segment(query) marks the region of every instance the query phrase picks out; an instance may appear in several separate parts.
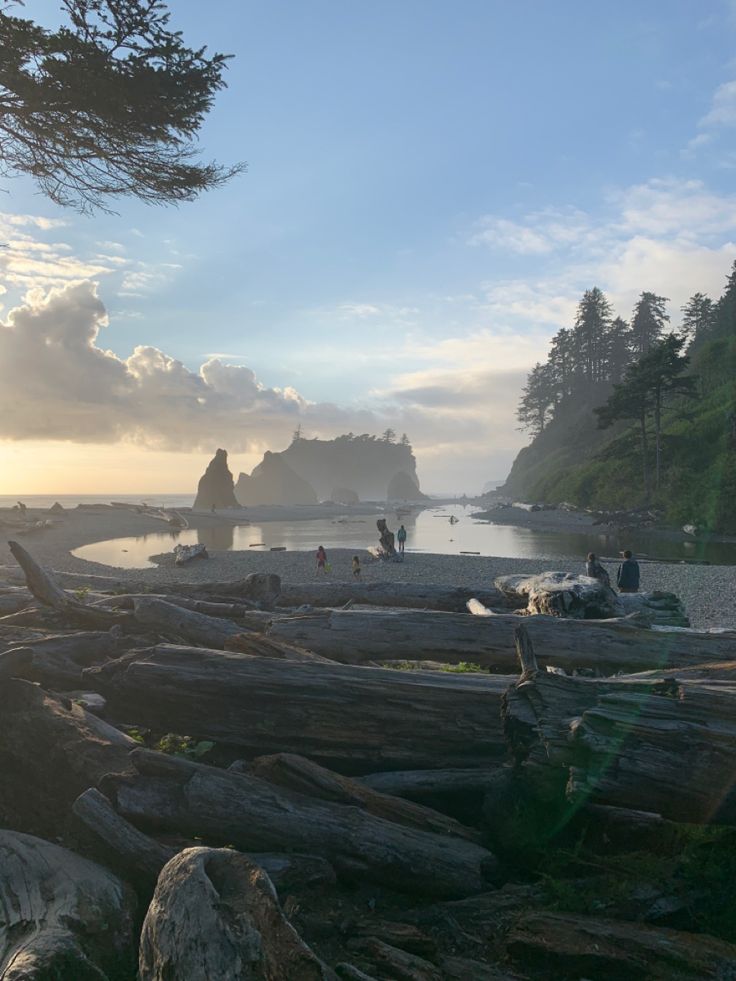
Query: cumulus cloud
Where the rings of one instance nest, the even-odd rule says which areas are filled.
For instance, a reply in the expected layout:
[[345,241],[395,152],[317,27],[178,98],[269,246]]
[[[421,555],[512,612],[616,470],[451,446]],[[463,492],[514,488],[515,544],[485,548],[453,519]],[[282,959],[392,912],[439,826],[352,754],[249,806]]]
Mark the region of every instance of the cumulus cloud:
[[699,126],[706,127],[731,126],[736,125],[736,81],[730,81],[720,85],[714,93],[710,110],[700,121]]
[[317,430],[377,422],[368,411],[351,411],[326,403],[310,403],[292,388],[269,388],[260,383],[250,367],[224,364],[219,358],[211,358],[196,372],[154,346],[140,345],[125,360],[100,346],[100,335],[108,323],[106,310],[93,283],[85,281],[46,291],[29,291],[23,304],[10,311],[7,320],[0,325],[0,439],[59,439],[79,442],[129,440],[154,448],[171,450],[209,448],[223,441],[237,451],[272,438],[282,438],[299,419]]

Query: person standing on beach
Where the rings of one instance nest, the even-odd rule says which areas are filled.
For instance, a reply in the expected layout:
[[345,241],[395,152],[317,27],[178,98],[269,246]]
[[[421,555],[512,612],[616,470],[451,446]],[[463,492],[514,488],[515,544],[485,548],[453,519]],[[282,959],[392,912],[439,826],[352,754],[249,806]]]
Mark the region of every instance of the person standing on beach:
[[397,533],[397,540],[399,548],[399,554],[404,555],[405,544],[407,536],[406,529],[402,523]]
[[360,560],[358,555],[354,555],[352,561],[352,570],[354,579],[359,580],[361,579],[361,571]]
[[635,593],[639,591],[640,579],[640,571],[638,563],[633,557],[631,550],[626,549],[623,553],[624,560],[618,568],[617,577],[617,585],[621,593]]
[[317,569],[317,574],[326,574],[327,568],[327,556],[324,548],[321,544],[318,548],[316,555]]
[[586,568],[586,575],[599,581],[604,585],[610,587],[610,577],[607,571],[602,565],[594,553],[590,552],[587,557]]

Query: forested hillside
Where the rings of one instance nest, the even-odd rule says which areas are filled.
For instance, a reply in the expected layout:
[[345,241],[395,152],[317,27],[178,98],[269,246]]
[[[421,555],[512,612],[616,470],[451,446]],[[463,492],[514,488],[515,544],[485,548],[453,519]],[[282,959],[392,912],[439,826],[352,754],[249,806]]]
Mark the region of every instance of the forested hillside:
[[663,507],[668,521],[736,533],[736,262],[717,301],[697,292],[683,308],[680,327],[671,328],[666,298],[642,292],[629,323],[616,316],[603,293],[596,288],[584,293],[574,325],[555,335],[548,360],[532,369],[518,409],[519,422],[533,435],[532,443],[518,454],[503,490],[514,497],[556,503],[565,500],[581,506],[624,508],[647,504]]

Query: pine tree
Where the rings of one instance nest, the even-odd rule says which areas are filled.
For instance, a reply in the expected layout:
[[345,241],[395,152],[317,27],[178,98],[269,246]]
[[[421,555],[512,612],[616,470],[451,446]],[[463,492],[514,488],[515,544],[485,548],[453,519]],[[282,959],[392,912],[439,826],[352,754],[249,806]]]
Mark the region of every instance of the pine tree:
[[628,324],[621,317],[616,317],[611,323],[606,336],[606,379],[614,383],[620,383],[631,360],[631,331]]
[[554,403],[554,393],[549,366],[537,363],[528,376],[527,384],[523,391],[517,413],[517,418],[520,423],[520,429],[529,431],[534,437],[543,432],[548,421],[550,411]]
[[579,304],[574,329],[578,373],[589,386],[600,382],[605,376],[606,334],[611,322],[612,308],[605,296],[599,288],[595,287],[585,291]]
[[691,344],[703,341],[713,328],[715,321],[715,306],[712,300],[704,294],[698,292],[691,297],[686,304],[681,307],[683,318],[679,333]]
[[179,32],[170,29],[167,6],[158,0],[66,0],[61,4],[70,22],[54,32],[24,17],[10,16],[8,2],[0,2],[0,174],[28,174],[54,202],[88,212],[98,208],[109,210],[111,201],[122,195],[132,195],[150,203],[172,203],[191,200],[202,191],[220,185],[242,169],[242,165],[226,168],[196,160],[196,138],[218,90],[224,87],[225,56],[186,47]]
[[633,353],[638,357],[645,355],[650,348],[660,339],[664,331],[665,325],[669,319],[665,306],[669,299],[650,292],[642,292],[640,298],[635,307],[631,325]]

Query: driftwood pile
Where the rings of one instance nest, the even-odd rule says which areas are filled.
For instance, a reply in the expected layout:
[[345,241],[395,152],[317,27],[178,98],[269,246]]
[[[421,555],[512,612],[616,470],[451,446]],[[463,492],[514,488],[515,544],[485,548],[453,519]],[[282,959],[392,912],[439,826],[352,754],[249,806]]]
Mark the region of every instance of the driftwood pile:
[[[644,615],[593,620],[518,613],[509,583],[471,597],[465,590],[406,585],[282,585],[276,576],[250,576],[238,582],[158,587],[88,578],[76,595],[63,587],[80,580],[43,571],[23,547],[10,543],[28,586],[0,585],[0,712],[0,947],[0,978],[12,980],[52,977],[125,981],[240,979],[496,979],[587,977],[724,978],[736,976],[736,946],[699,932],[679,899],[625,890],[603,911],[561,912],[533,876],[521,882],[509,833],[526,806],[548,810],[550,823],[564,807],[598,824],[604,839],[644,840],[683,822],[736,824],[736,636],[653,630]],[[480,664],[486,671],[391,670],[397,660]]]

